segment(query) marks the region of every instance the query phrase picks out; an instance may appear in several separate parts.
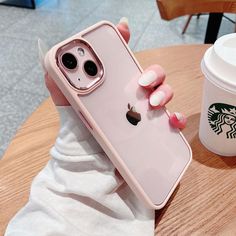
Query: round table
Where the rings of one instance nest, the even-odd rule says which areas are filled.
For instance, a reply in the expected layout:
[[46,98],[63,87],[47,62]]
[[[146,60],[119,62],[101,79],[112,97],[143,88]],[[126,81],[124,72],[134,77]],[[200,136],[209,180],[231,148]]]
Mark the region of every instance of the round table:
[[[170,47],[150,50],[136,53],[137,59],[144,68],[152,64],[157,63],[165,68],[167,75],[166,81],[173,87],[175,94],[174,99],[166,106],[171,112],[178,111],[183,112],[188,118],[188,124],[186,128],[183,132],[192,147],[193,155],[193,160],[191,164],[171,198],[163,209],[156,212],[156,234],[161,235],[189,235],[195,233],[200,235],[205,234],[220,234],[231,235],[236,234],[236,157],[221,157],[214,154],[205,149],[200,142],[198,136],[198,130],[201,102],[203,76],[200,70],[200,61],[205,51],[210,45],[182,45]],[[50,157],[49,152],[50,147],[54,144],[57,134],[59,126],[58,115],[50,98],[49,98],[40,105],[40,106],[27,120],[20,128],[12,141],[3,158],[0,162],[0,235],[2,235],[11,217],[27,202],[30,187],[33,177],[43,168]]]

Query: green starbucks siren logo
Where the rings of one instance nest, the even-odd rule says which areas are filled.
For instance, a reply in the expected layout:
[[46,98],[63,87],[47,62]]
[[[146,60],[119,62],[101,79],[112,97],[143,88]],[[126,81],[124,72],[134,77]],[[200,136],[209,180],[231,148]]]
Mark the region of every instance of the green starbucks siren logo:
[[231,105],[220,103],[214,103],[209,107],[208,112],[208,120],[211,127],[214,132],[218,135],[226,135],[226,137],[232,139],[232,138],[236,138],[236,107]]

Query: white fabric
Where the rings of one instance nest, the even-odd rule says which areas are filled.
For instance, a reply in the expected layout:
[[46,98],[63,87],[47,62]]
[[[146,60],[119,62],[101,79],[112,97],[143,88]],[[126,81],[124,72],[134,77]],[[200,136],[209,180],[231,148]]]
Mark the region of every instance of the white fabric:
[[98,236],[154,236],[154,210],[149,210],[145,208],[118,174],[114,167],[95,140],[73,111],[71,107],[57,107],[61,118],[61,126],[58,137],[55,144],[50,151],[52,158],[41,172],[34,178],[31,188],[29,200],[25,207],[18,212],[8,225],[5,235],[10,236],[14,235],[21,236],[85,236],[89,235]]

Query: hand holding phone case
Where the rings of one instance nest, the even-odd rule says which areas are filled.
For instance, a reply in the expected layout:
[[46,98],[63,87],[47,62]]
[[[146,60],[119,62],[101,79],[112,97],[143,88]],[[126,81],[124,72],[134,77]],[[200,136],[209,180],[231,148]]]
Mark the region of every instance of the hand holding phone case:
[[[72,37],[54,46],[47,54],[45,60],[45,68],[67,98],[77,113],[91,132],[125,180],[138,197],[150,208],[159,209],[165,205],[191,161],[191,149],[187,142],[179,130],[172,128],[169,124],[168,112],[164,108],[159,110],[154,110],[149,107],[148,100],[148,91],[142,88],[138,84],[138,79],[142,72],[142,70],[129,49],[115,26],[108,22],[103,21]],[[61,50],[72,50],[80,41],[85,43],[96,55],[100,63],[101,80],[97,81],[92,89],[78,91],[72,82],[67,79],[65,74],[59,66],[60,62],[58,58],[61,54]],[[83,69],[83,65],[78,61],[78,71]],[[78,78],[78,84],[83,84],[83,78]],[[76,73],[72,71],[72,76],[76,76]]]

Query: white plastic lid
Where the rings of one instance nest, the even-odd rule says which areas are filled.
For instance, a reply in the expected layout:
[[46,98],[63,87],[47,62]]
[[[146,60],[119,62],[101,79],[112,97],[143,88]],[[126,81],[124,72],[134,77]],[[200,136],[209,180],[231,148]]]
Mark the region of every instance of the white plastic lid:
[[204,65],[203,72],[206,73],[207,77],[219,86],[236,94],[236,33],[234,33],[223,36],[216,41],[215,44],[206,51],[203,59]]

